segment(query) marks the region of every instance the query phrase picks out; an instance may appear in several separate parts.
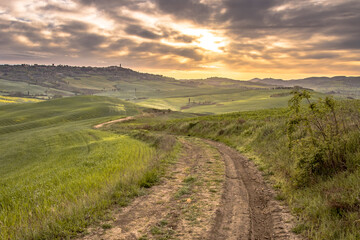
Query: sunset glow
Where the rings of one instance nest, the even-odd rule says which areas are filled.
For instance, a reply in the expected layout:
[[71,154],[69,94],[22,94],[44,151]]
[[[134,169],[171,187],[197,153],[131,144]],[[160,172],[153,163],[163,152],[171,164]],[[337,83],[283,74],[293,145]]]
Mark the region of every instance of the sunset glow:
[[64,0],[34,1],[14,0],[10,1],[0,0],[0,64],[18,64],[25,63],[105,66],[121,64],[125,67],[180,78],[187,78],[219,76],[241,79],[249,79],[255,77],[279,77],[287,79],[309,76],[359,75],[360,37],[357,27],[360,21],[359,2],[354,0],[337,1],[294,1],[262,0],[258,1],[242,0],[188,0],[184,1],[166,0],[103,0]]

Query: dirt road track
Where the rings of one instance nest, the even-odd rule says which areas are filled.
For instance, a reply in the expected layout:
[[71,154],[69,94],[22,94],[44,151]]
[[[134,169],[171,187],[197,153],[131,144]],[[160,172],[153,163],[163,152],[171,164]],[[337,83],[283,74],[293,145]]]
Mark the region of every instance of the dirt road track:
[[130,116],[128,117],[127,117],[119,119],[114,120],[99,124],[94,126],[95,129],[98,129],[106,125],[109,125],[115,123],[127,121],[135,118],[131,116]]
[[263,239],[277,239],[281,240],[290,239],[298,239],[300,238],[291,232],[292,224],[292,218],[288,211],[276,201],[274,199],[274,193],[265,183],[262,176],[253,163],[245,158],[235,150],[221,143],[203,140],[217,149],[221,153],[226,165],[226,180],[224,188],[222,204],[218,210],[210,239],[242,239],[252,240]]
[[[169,174],[160,185],[151,188],[148,194],[137,198],[127,207],[114,210],[114,220],[109,223],[113,228],[107,230],[97,227],[89,229],[90,234],[81,239],[176,239],[245,240],[287,239],[296,240],[301,239],[291,232],[293,219],[285,207],[274,200],[274,193],[265,183],[261,174],[252,162],[245,158],[235,150],[221,143],[205,140],[189,138],[179,138],[183,145],[183,152],[177,163],[169,170]],[[180,197],[178,193],[184,186],[184,180],[190,176],[195,176],[196,184],[191,186],[191,191]],[[219,167],[222,162],[225,171],[219,175]],[[195,215],[192,211],[198,211]]]

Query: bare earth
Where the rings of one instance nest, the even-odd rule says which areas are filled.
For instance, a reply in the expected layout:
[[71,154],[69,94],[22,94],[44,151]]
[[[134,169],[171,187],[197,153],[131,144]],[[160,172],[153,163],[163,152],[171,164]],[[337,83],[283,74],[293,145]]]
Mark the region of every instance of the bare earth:
[[182,145],[182,153],[178,160],[168,169],[168,173],[162,180],[160,184],[149,189],[148,193],[135,199],[129,206],[121,208],[119,207],[112,210],[113,220],[102,223],[112,227],[106,230],[99,226],[88,229],[88,234],[79,239],[97,239],[125,240],[138,239],[201,239],[220,240],[224,239],[235,240],[285,239],[296,240],[301,238],[291,232],[294,220],[284,206],[274,199],[274,193],[271,188],[267,186],[261,174],[252,162],[245,158],[235,150],[220,143],[201,139],[178,137]]
[[291,232],[292,224],[295,221],[285,207],[280,205],[280,203],[274,200],[274,193],[266,184],[261,174],[252,162],[245,158],[235,150],[221,143],[203,140],[217,149],[220,153],[226,165],[226,176],[225,189],[223,193],[221,206],[218,210],[212,230],[211,239],[249,239],[253,240],[262,239],[288,239],[295,240],[300,238]]
[[99,124],[94,126],[95,129],[98,129],[106,125],[112,124],[115,123],[127,121],[135,118],[131,116],[130,116],[128,117],[127,117],[119,119],[114,120]]

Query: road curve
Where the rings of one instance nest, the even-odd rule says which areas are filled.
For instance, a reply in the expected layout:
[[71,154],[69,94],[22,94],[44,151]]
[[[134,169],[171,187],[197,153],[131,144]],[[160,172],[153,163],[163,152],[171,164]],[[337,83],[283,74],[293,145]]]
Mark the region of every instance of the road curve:
[[293,219],[287,209],[274,200],[274,193],[266,184],[260,172],[251,161],[242,156],[239,152],[221,143],[208,140],[203,140],[218,150],[225,162],[226,168],[226,180],[221,204],[217,212],[215,219],[215,223],[207,239],[252,240],[272,239],[281,240],[298,240],[300,237],[291,232]]
[[134,117],[132,116],[127,117],[123,118],[110,121],[99,124],[94,126],[95,129],[98,129],[106,125],[109,125],[115,123],[122,122],[134,119]]
[[[291,232],[293,225],[294,219],[285,206],[281,205],[278,201],[274,200],[274,192],[265,182],[261,173],[254,164],[234,149],[229,147],[222,143],[203,139],[197,139],[214,148],[220,155],[225,164],[225,179],[222,192],[221,201],[213,214],[207,216],[212,219],[207,223],[210,225],[208,229],[203,229],[203,233],[196,236],[195,235],[184,238],[178,236],[178,239],[202,239],[217,240],[221,239],[234,240],[267,240],[271,239],[282,240],[299,240],[302,238]],[[200,148],[194,150],[194,145],[183,142],[188,149],[185,151],[194,159],[201,159],[195,153],[200,153],[204,150]],[[93,126],[97,129],[110,124],[127,121],[135,118],[133,117],[127,117],[107,122]],[[127,239],[129,235],[125,238],[121,238],[118,230],[113,238],[109,237],[108,239]],[[174,199],[169,198],[167,204],[167,208],[174,205]],[[160,197],[151,193],[146,199],[157,199]],[[146,214],[148,218],[153,214],[161,214],[156,211],[151,214]],[[147,213],[146,209],[152,209],[148,206],[141,211]],[[95,234],[96,238],[83,238],[86,239],[98,239],[99,235]],[[139,206],[131,211],[139,212]],[[124,231],[124,226],[117,226]],[[127,217],[123,215],[124,220],[120,220],[124,222]],[[137,229],[132,229],[132,234]],[[163,186],[169,185],[170,181]],[[174,228],[175,233],[177,228]],[[138,221],[134,219],[131,221]]]

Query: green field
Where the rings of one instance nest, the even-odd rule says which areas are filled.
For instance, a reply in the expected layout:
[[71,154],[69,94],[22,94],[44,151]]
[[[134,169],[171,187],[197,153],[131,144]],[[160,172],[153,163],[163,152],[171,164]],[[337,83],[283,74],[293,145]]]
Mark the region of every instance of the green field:
[[[242,112],[171,120],[173,113],[169,113],[169,117],[143,117],[131,122],[118,124],[111,126],[113,131],[156,131],[182,135],[206,138],[225,143],[241,152],[254,162],[272,184],[277,191],[276,199],[286,202],[290,207],[294,215],[298,217],[300,223],[292,230],[308,238],[318,240],[330,239],[355,240],[360,238],[359,224],[360,188],[360,130],[360,101],[354,100],[347,100],[335,101],[333,112],[332,102],[323,100],[315,105],[303,105],[299,113],[288,108],[282,108]],[[290,129],[291,123],[296,124],[290,136]],[[302,124],[300,119],[307,119]]]
[[137,106],[117,99],[112,99],[105,97],[76,97],[29,104],[15,104],[0,106],[0,230],[0,239],[32,239],[43,238],[47,239],[64,238],[75,234],[85,227],[114,202],[123,203],[128,194],[133,194],[142,179],[155,163],[156,149],[145,143],[127,136],[91,129],[94,124],[115,118],[136,114],[141,111]]
[[[181,96],[180,93],[176,93],[178,96],[159,98],[154,98],[134,101],[138,104],[145,107],[152,107],[162,109],[170,109],[176,111],[180,111],[192,113],[215,114],[228,113],[242,111],[247,111],[273,108],[286,107],[291,96],[289,89],[280,89],[274,90],[268,89],[264,90],[260,89],[255,90],[237,89],[208,89],[205,91],[201,91],[201,90],[190,92]],[[319,93],[315,93],[315,97],[323,97],[324,95]],[[191,104],[188,106],[189,100]]]
[[33,96],[37,96],[39,98],[43,98],[48,99],[48,97],[52,97],[53,95],[57,94],[65,96],[71,96],[75,94],[71,92],[59,89],[57,89],[50,87],[46,87],[19,81],[13,81],[5,80],[0,78],[0,95],[7,95],[10,93],[20,93],[24,95],[25,96],[29,95]]
[[[289,134],[289,121],[295,114],[288,108],[277,108],[286,106],[291,98],[290,89],[221,89],[207,86],[186,91],[174,90],[158,91],[158,96],[151,99],[134,99],[139,105],[116,98],[101,96],[82,96],[63,98],[35,103],[7,104],[0,106],[0,230],[0,239],[61,239],[77,236],[91,223],[103,217],[107,209],[114,204],[124,205],[131,196],[135,196],[141,192],[141,187],[152,185],[158,179],[160,162],[173,153],[173,134],[201,137],[223,142],[239,150],[253,160],[278,190],[277,200],[286,201],[300,221],[293,231],[313,239],[358,239],[360,235],[358,230],[360,182],[359,147],[360,102],[353,100],[337,100],[333,111],[322,100],[314,112],[302,104],[300,119],[308,119],[311,123],[297,126],[292,138]],[[93,125],[127,116],[137,116],[133,121],[106,126],[101,130],[92,129]],[[317,126],[319,121],[325,128],[323,133],[331,137],[323,139],[319,130],[309,132],[309,126]],[[314,99],[327,97],[322,94],[312,92]],[[149,109],[144,107],[158,107],[166,110]],[[334,125],[339,125],[340,130],[334,131]],[[166,145],[166,152],[158,148]],[[336,156],[331,162],[325,159]],[[171,112],[166,109],[180,110]],[[160,138],[165,144],[159,144]],[[215,104],[202,104],[210,102]]]
[[18,97],[2,96],[0,94],[0,105],[16,103],[32,103],[39,102],[42,100],[31,98],[24,98]]

